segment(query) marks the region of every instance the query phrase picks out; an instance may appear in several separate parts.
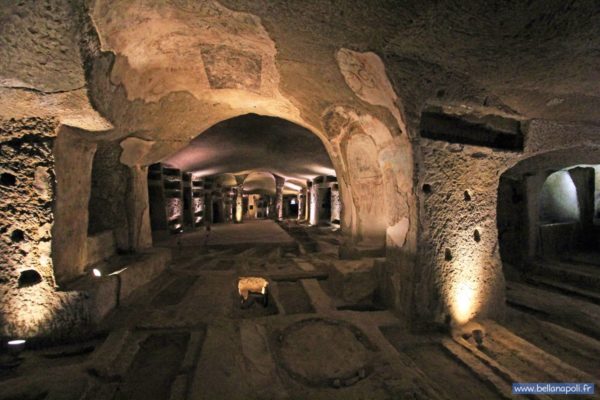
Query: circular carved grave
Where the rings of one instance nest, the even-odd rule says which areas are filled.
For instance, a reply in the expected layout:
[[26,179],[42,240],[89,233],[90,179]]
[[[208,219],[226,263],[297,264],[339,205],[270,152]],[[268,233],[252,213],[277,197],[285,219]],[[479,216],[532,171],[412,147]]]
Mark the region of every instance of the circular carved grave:
[[320,319],[308,319],[293,324],[286,328],[279,336],[278,354],[283,366],[293,378],[305,384],[313,386],[351,386],[368,375],[371,369],[370,362],[373,355],[374,347],[360,330],[353,325],[340,321],[332,321]]

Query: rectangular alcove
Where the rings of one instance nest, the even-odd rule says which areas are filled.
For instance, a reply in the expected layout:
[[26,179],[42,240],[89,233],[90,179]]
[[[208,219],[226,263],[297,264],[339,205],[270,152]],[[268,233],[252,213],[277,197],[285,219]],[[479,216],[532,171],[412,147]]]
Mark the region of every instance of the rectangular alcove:
[[454,113],[439,106],[428,106],[421,112],[420,133],[423,138],[457,143],[474,145],[513,151],[522,151],[524,140],[523,132],[520,120],[496,115],[486,115],[471,113]]

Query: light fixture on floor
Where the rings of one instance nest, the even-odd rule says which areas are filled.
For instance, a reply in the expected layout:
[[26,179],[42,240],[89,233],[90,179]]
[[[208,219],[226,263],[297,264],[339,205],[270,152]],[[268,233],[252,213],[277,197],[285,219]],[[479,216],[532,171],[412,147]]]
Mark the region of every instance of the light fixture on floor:
[[25,349],[26,341],[27,340],[21,339],[16,339],[12,340],[7,341],[8,348],[8,352],[12,355],[17,356]]
[[100,277],[102,276],[102,272],[99,269],[95,268],[92,270],[92,274],[96,277]]

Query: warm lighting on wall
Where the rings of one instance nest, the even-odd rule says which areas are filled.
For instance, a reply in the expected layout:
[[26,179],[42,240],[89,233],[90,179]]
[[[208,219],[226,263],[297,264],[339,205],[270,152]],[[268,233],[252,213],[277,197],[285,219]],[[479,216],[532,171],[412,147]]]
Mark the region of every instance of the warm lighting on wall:
[[316,196],[315,195],[317,189],[313,188],[312,191],[310,199],[310,204],[309,221],[310,225],[317,225],[318,221],[318,208],[320,204],[317,204],[318,197]]
[[240,222],[242,221],[243,213],[243,208],[241,203],[237,203],[239,204],[236,204],[236,222]]
[[484,277],[486,273],[483,267],[484,259],[482,259],[483,255],[478,252],[476,248],[469,246],[462,248],[457,248],[453,258],[450,262],[452,273],[447,276],[446,281],[447,288],[445,294],[448,310],[452,319],[452,324],[456,326],[464,325],[476,318],[482,307],[486,304],[483,284],[485,281]]
[[475,295],[475,291],[471,284],[466,282],[460,282],[455,285],[453,296],[452,308],[454,319],[458,324],[464,324],[470,320],[474,313]]
[[300,185],[296,185],[296,184],[289,182],[287,182],[283,185],[286,187],[290,189],[295,191],[299,191],[303,189],[302,188]]
[[47,267],[51,265],[51,258],[45,255],[41,255],[39,259],[39,262],[42,267]]

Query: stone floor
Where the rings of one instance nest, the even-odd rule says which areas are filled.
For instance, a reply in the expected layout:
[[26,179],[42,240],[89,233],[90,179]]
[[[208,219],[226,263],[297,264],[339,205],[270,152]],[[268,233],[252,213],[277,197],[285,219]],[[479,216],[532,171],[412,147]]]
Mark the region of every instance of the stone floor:
[[210,231],[200,227],[197,231],[183,235],[160,237],[157,244],[171,246],[194,246],[203,245],[212,247],[225,246],[237,246],[254,244],[259,245],[272,245],[277,246],[293,244],[294,240],[275,222],[271,220],[248,220],[241,224],[221,223],[211,225]]
[[[174,263],[161,276],[135,292],[101,324],[99,335],[78,343],[27,350],[18,369],[0,369],[0,399],[387,399],[490,399],[511,398],[510,382],[600,381],[600,342],[584,333],[563,327],[525,309],[509,307],[507,320],[503,326],[491,321],[482,321],[486,334],[483,347],[477,347],[472,339],[441,333],[416,334],[411,332],[389,311],[368,297],[353,305],[338,297],[340,289],[332,283],[335,265],[346,262],[337,259],[338,234],[327,228],[309,228],[290,222],[279,225],[269,222],[215,227],[211,232],[216,241],[205,243],[205,232],[186,234],[162,245],[172,246]],[[270,280],[270,302],[267,307],[257,304],[242,310],[236,285],[238,276],[262,275]]]

